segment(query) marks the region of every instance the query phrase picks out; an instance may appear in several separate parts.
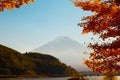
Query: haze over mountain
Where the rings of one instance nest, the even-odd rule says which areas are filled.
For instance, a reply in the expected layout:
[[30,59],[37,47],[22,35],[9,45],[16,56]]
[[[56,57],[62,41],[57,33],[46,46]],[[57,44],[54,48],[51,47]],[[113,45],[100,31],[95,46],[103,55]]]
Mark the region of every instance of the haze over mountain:
[[85,71],[89,69],[83,64],[83,59],[88,57],[86,56],[88,55],[82,54],[86,51],[88,51],[87,47],[86,47],[78,42],[70,38],[65,36],[60,36],[62,37],[59,37],[52,41],[48,43],[33,50],[32,52],[38,52],[52,55],[56,57],[62,61],[62,62],[66,63],[66,64],[71,66],[80,71]]

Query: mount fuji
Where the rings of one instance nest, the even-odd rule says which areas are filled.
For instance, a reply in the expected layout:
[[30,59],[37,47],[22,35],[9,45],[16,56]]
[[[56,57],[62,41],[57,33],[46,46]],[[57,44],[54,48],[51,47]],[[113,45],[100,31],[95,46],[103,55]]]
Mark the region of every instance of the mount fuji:
[[70,38],[65,36],[60,36],[62,37],[59,37],[52,41],[48,43],[33,50],[32,51],[32,52],[36,52],[48,54],[52,55],[56,57],[61,61],[68,65],[73,67],[74,68],[79,71],[88,71],[88,69],[83,63],[84,57],[85,59],[88,58],[88,55],[82,54],[85,52],[89,52],[89,51],[86,46],[85,46],[74,40]]

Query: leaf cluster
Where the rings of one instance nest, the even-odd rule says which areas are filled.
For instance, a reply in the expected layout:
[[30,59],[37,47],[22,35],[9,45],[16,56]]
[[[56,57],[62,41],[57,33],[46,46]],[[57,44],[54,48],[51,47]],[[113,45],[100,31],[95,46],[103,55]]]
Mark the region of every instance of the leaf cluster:
[[6,9],[12,10],[14,8],[20,8],[20,6],[24,5],[22,4],[26,4],[26,5],[32,2],[34,2],[34,0],[0,0],[0,12],[3,12],[5,8]]
[[84,1],[80,0],[73,3],[76,5],[74,6],[79,7],[86,11],[90,11],[93,12],[93,15],[85,17],[84,16],[82,20],[85,21],[78,24],[78,25],[83,28],[83,29],[82,33],[85,34],[91,32],[95,35],[99,35],[99,38],[103,40],[103,41],[109,38],[109,39],[113,38],[116,39],[112,41],[112,43],[107,42],[101,43],[96,42],[98,43],[92,44],[90,43],[88,46],[93,50],[90,54],[89,60],[85,60],[85,64],[94,71],[97,72],[101,72],[106,73],[112,71],[117,71],[117,73],[120,69],[120,63],[119,65],[120,59],[120,14],[120,0],[90,0]]

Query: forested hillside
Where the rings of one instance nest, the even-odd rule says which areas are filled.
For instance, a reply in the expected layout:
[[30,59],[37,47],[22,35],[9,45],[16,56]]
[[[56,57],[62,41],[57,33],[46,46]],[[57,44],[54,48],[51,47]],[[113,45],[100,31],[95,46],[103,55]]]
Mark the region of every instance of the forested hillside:
[[29,53],[21,54],[21,53],[17,51],[2,45],[0,45],[0,75],[23,75],[36,76],[40,75],[53,76],[67,76],[72,74],[76,71],[74,69],[61,62],[56,58],[50,55],[43,54],[39,53]]
[[17,75],[24,74],[28,71],[33,69],[35,65],[33,64],[35,63],[30,62],[28,58],[22,54],[12,49],[2,45],[0,45],[0,74],[3,75],[10,75],[8,74]]

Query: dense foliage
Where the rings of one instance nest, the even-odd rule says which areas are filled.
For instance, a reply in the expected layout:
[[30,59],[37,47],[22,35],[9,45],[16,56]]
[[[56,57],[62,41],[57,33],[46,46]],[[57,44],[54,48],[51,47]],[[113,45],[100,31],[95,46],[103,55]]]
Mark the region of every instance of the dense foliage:
[[34,64],[31,62],[30,62],[28,58],[20,53],[14,50],[9,48],[2,45],[0,45],[0,72],[1,76],[2,74],[6,75],[9,74],[16,75],[25,74],[26,72],[27,71],[28,71],[34,68]]
[[120,0],[86,0],[88,1],[76,0],[78,1],[74,2],[75,6],[78,7],[82,8],[84,10],[93,12],[93,15],[89,16],[83,18],[83,22],[78,24],[80,25],[79,26],[83,28],[83,34],[91,32],[95,35],[98,35],[100,39],[104,40],[109,39],[113,42],[107,42],[91,44],[88,46],[91,47],[93,50],[94,51],[90,53],[90,58],[89,60],[85,60],[85,64],[94,71],[97,72],[107,73],[112,71],[113,72],[118,72],[120,69],[120,14]]
[[69,67],[63,63],[62,63],[56,58],[52,56],[44,54],[36,53],[28,53],[22,54],[12,49],[2,45],[0,45],[0,75],[28,75],[32,76],[39,75],[56,76],[68,76],[68,75],[73,73],[75,70],[73,68]]
[[4,11],[4,9],[7,9],[12,10],[14,8],[20,8],[20,6],[22,6],[24,4],[29,4],[30,2],[34,2],[34,0],[0,0],[0,12]]
[[52,56],[44,54],[34,53],[26,53],[25,55],[30,58],[35,65],[36,65],[35,72],[38,74],[44,74],[52,76],[52,75],[57,76],[66,76],[74,73],[75,70],[73,68],[69,67],[63,63],[62,63],[56,58]]

